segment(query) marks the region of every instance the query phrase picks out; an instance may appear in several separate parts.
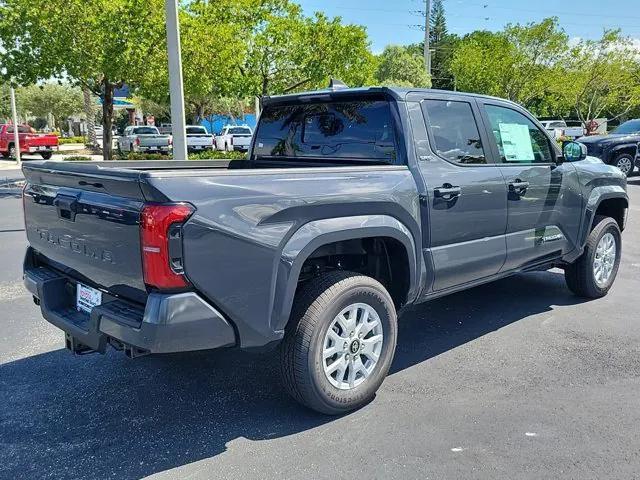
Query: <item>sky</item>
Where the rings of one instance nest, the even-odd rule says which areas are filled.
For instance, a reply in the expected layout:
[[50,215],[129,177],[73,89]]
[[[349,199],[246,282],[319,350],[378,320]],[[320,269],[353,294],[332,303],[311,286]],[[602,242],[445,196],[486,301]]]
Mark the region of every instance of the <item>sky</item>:
[[[599,37],[604,29],[620,28],[624,35],[640,40],[640,0],[444,0],[449,32],[461,35],[478,29],[499,30],[509,23],[526,23],[540,20],[550,16],[557,16],[561,26],[570,37],[591,39]],[[424,34],[417,26],[425,21],[418,11],[424,10],[424,0],[297,0],[303,7],[305,13],[310,15],[315,11],[323,11],[329,16],[341,16],[344,22],[365,25],[375,53],[380,53],[387,44],[404,44],[420,42]]]

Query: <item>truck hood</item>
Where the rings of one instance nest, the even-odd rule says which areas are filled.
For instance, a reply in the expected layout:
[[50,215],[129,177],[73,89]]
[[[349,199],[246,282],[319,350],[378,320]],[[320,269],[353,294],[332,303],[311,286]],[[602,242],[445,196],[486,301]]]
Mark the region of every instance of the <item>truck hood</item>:
[[631,135],[625,134],[611,134],[607,135],[602,135],[588,136],[582,137],[578,139],[579,142],[585,144],[600,144],[613,143],[640,142],[640,134],[635,134]]

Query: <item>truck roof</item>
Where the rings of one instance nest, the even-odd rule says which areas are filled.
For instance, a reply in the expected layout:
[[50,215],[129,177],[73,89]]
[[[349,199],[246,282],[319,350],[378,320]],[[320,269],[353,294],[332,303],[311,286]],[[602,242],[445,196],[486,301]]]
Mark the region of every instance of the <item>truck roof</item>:
[[312,91],[308,91],[291,94],[268,96],[262,97],[263,105],[282,103],[287,103],[293,101],[303,101],[312,97],[321,97],[329,95],[333,98],[347,97],[357,95],[365,95],[386,94],[398,101],[405,101],[407,96],[412,93],[420,93],[445,94],[449,96],[471,96],[479,98],[493,99],[515,103],[502,98],[479,94],[455,91],[422,88],[384,87],[372,86],[374,87],[367,87],[328,89],[324,89]]

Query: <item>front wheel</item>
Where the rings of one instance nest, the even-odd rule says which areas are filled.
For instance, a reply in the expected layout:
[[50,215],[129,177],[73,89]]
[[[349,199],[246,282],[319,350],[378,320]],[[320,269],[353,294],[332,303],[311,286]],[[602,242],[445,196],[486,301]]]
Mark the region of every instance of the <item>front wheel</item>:
[[619,154],[614,160],[613,165],[622,171],[627,177],[630,176],[633,171],[634,167],[634,157],[629,154]]
[[397,318],[393,302],[387,290],[375,279],[355,273],[339,271],[323,275],[310,281],[300,289],[296,296],[290,322],[287,327],[281,349],[281,368],[284,384],[291,396],[304,405],[321,413],[333,415],[345,413],[363,406],[372,399],[388,373],[395,351],[397,335]]
[[607,294],[614,282],[618,271],[621,255],[621,236],[620,229],[616,221],[610,217],[599,216],[595,219],[593,228],[588,237],[583,254],[572,264],[565,268],[565,278],[567,285],[572,292],[579,296],[589,298],[600,298]]

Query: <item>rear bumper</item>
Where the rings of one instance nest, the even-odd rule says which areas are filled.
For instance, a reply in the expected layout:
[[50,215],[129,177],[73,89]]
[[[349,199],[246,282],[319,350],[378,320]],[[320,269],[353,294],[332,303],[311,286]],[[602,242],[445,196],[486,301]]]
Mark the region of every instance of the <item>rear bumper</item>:
[[27,153],[44,153],[56,151],[59,149],[58,146],[25,146],[25,147],[20,150],[22,150]]
[[66,332],[66,346],[75,353],[87,353],[93,351],[104,353],[107,345],[124,351],[132,357],[152,353],[166,353],[210,349],[235,345],[235,333],[233,328],[218,311],[193,292],[170,294],[151,293],[145,306],[140,306],[103,294],[103,304],[92,309],[91,314],[77,311],[75,307],[75,292],[77,283],[47,267],[25,267],[23,284],[39,303],[44,319]]

